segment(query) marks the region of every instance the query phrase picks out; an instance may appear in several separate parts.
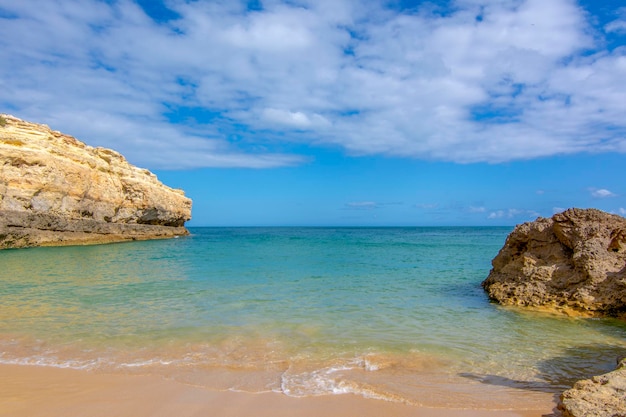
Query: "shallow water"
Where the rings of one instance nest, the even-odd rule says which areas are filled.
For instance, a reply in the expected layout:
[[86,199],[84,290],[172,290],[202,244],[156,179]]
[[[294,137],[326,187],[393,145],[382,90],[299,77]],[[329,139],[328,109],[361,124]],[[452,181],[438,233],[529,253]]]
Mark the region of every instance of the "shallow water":
[[618,321],[559,317],[499,307],[489,302],[480,286],[510,228],[195,228],[189,238],[83,247],[41,248],[0,252],[0,362],[90,369],[107,372],[156,373],[193,385],[255,392],[276,391],[295,396],[352,393],[394,401],[439,406],[504,408],[517,406],[516,401],[532,406],[534,393],[556,393],[578,379],[612,370],[617,356],[626,351],[626,325]]

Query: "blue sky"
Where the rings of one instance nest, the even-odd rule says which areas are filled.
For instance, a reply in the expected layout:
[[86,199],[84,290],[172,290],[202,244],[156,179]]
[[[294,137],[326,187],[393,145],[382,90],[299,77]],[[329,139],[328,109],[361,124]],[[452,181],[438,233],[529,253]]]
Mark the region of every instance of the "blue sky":
[[365,1],[361,0],[217,1],[153,0],[0,0],[0,112],[48,125],[92,145],[114,148],[135,164],[152,170],[167,185],[183,189],[194,201],[192,226],[305,225],[512,225],[572,207],[593,207],[626,215],[626,187],[623,179],[626,143],[626,6],[617,1],[529,0]]

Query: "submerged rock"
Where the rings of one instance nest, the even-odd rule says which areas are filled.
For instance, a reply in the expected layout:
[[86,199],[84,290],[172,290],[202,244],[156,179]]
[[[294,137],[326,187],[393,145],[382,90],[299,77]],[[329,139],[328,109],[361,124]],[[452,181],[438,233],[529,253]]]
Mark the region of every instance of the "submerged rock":
[[572,389],[567,390],[561,395],[558,407],[562,412],[564,417],[626,417],[626,359],[623,359],[619,362],[617,370],[603,375],[593,377],[589,379],[576,382]]
[[491,299],[505,305],[527,306],[556,311],[594,316],[608,316],[626,318],[626,219],[617,215],[610,214],[594,209],[580,209],[574,208],[555,215],[551,218],[540,218],[535,221],[518,225],[508,237],[504,246],[493,260],[491,273],[482,284]]
[[88,244],[128,240],[162,238],[189,234],[183,224],[191,218],[191,200],[181,191],[164,186],[150,171],[130,165],[121,154],[109,149],[90,147],[72,137],[50,129],[44,125],[30,123],[8,115],[1,115],[3,122],[0,126],[0,249],[7,248],[48,245]]

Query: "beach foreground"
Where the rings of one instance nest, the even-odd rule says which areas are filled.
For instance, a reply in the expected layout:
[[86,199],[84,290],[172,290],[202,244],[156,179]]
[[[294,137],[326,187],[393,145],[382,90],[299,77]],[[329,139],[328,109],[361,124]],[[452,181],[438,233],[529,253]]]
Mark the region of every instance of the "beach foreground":
[[0,365],[0,416],[23,417],[53,417],[57,416],[90,417],[144,417],[176,416],[185,417],[214,415],[235,417],[254,415],[258,417],[301,416],[318,416],[365,417],[369,416],[472,417],[539,417],[551,414],[554,404],[552,395],[545,394],[545,409],[529,410],[465,410],[417,407],[377,400],[372,400],[352,395],[346,395],[294,398],[277,393],[265,393],[257,394],[227,391],[215,391],[183,384],[155,376],[101,374],[77,370],[34,366]]
[[557,396],[579,380],[611,371],[626,346],[626,326],[614,320],[555,316],[492,305],[480,285],[488,270],[490,254],[498,252],[509,230],[501,228],[239,228],[197,229],[185,238],[109,245],[27,249],[2,252],[0,311],[0,416],[84,416],[235,415],[438,416],[550,416]]

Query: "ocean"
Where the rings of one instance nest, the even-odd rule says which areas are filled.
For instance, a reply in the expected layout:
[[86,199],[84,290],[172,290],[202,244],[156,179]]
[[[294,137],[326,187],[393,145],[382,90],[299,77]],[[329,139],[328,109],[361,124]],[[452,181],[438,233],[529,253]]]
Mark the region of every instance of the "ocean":
[[626,323],[609,319],[570,318],[491,304],[480,285],[511,228],[480,227],[338,228],[190,228],[191,236],[175,239],[100,245],[0,251],[0,363],[75,368],[93,372],[158,375],[208,389],[259,392],[273,391],[296,397],[345,394],[434,407],[485,408],[530,407],[572,385],[575,380],[613,370],[616,358],[626,352]]

